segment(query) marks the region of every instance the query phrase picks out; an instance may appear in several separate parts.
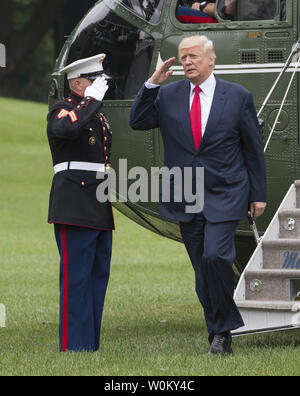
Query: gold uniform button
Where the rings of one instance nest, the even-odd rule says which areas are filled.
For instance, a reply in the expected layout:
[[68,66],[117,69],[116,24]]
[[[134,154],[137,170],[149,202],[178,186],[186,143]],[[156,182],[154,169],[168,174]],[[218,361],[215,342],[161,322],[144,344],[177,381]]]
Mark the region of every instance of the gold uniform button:
[[96,138],[94,137],[90,137],[89,139],[89,143],[92,147],[93,146],[96,144]]
[[105,142],[109,139],[105,136],[104,139]]
[[92,132],[93,130],[93,128],[88,129]]
[[81,183],[81,186],[85,187],[83,186],[85,186],[85,182],[83,180]]

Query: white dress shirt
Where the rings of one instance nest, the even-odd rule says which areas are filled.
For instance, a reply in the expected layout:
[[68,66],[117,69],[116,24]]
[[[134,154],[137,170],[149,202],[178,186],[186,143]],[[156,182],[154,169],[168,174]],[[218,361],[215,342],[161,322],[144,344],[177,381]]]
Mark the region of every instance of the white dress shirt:
[[[200,94],[201,108],[202,132],[202,136],[204,135],[206,128],[211,109],[212,104],[216,86],[216,79],[213,73],[200,85],[201,90]],[[194,98],[195,93],[194,91],[195,85],[190,82],[190,111],[191,109]],[[160,85],[152,84],[147,81],[145,84],[146,88],[150,89],[159,87]]]

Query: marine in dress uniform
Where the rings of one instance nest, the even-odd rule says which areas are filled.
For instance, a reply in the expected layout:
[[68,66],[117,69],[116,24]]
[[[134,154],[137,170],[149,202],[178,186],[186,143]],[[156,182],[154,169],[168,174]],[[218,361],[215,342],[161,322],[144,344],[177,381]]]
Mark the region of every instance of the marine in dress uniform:
[[60,321],[59,330],[61,351],[95,351],[99,349],[100,331],[105,296],[109,278],[112,246],[112,232],[114,224],[111,202],[99,203],[96,197],[96,191],[101,180],[96,178],[98,172],[105,172],[110,163],[112,133],[105,116],[101,113],[102,101],[108,87],[102,64],[106,54],[101,54],[90,58],[78,60],[60,71],[67,74],[71,91],[70,96],[56,103],[49,112],[47,131],[55,173],[51,189],[48,222],[54,225],[57,244],[60,255]]

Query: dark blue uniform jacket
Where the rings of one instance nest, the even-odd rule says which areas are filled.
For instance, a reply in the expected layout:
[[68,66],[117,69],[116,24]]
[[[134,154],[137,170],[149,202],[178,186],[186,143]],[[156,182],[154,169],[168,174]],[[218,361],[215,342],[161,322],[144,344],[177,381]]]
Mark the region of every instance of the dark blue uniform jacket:
[[[101,112],[102,102],[89,97],[82,98],[72,92],[69,97],[56,103],[51,109],[48,115],[48,123],[47,132],[54,165],[72,161],[94,163],[109,164],[110,157],[112,133],[105,117]],[[67,170],[57,173],[54,177],[50,196],[49,215],[48,219],[49,223],[54,223],[81,226],[103,230],[112,230],[114,226],[111,202],[101,203],[97,201],[96,194],[97,188],[101,180],[96,178],[96,172],[80,170]]]

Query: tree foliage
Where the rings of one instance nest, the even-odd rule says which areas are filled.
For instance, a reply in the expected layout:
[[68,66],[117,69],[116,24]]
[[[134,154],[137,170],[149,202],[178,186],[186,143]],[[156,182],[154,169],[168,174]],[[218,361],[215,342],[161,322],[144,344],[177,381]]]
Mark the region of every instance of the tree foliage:
[[84,2],[76,0],[1,0],[0,27],[0,43],[5,44],[7,58],[6,62],[7,66],[5,69],[0,69],[0,95],[40,101],[47,101],[47,88],[56,58],[66,38],[91,6],[95,3],[95,0],[85,0]]

